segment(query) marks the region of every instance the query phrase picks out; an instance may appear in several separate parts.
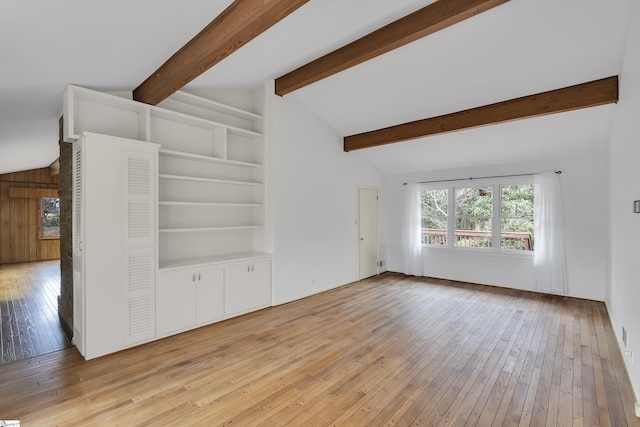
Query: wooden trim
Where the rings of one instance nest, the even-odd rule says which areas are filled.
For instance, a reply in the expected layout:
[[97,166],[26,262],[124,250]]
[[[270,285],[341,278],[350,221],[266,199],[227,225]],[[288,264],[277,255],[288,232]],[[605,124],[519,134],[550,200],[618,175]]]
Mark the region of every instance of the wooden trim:
[[60,168],[60,164],[59,159],[58,157],[49,167],[49,171],[51,176],[54,176],[59,175]]
[[235,0],[235,1],[140,85],[133,91],[133,98],[138,101],[156,105],[173,93],[274,25],[310,0]]
[[58,189],[51,189],[29,188],[9,188],[9,198],[23,198],[27,199],[32,198],[58,198]]
[[522,119],[570,111],[618,102],[618,75],[590,82],[523,97],[475,108],[431,118],[406,123],[381,129],[344,137],[344,151],[350,151],[372,147],[464,129]]
[[280,77],[275,80],[275,93],[281,96],[313,83],[407,44],[460,22],[499,5],[505,3],[510,0],[439,0],[415,12],[389,24],[357,40]]

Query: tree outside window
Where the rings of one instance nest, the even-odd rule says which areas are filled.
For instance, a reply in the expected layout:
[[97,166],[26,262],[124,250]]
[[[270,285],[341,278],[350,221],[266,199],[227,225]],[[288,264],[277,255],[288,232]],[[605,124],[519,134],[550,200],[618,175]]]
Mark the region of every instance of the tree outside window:
[[[533,199],[534,195],[533,185],[528,183],[483,184],[466,187],[448,186],[444,188],[423,189],[421,193],[422,201],[422,244],[427,245],[454,248],[473,248],[497,251],[533,251],[534,239]],[[448,214],[453,211],[453,218]]]
[[421,192],[422,204],[422,244],[435,245],[447,245],[448,215],[448,189],[437,189],[435,190],[424,190]]
[[45,239],[50,238],[60,238],[60,205],[59,198],[41,198],[41,212],[42,230],[41,237]]
[[501,188],[501,248],[515,250],[533,250],[534,223],[533,212],[533,202],[534,190],[533,185],[503,185]]
[[487,248],[492,247],[492,229],[493,207],[493,189],[490,185],[486,187],[455,188],[455,246],[464,247]]

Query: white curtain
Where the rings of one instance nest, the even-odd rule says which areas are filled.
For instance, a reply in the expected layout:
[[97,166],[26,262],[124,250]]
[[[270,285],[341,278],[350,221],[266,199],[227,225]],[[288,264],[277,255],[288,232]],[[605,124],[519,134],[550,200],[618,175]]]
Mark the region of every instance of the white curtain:
[[405,187],[404,214],[402,238],[402,252],[404,268],[404,273],[408,275],[423,276],[421,245],[421,209],[420,184],[408,183]]
[[568,294],[568,286],[566,272],[564,250],[564,233],[561,190],[558,174],[554,172],[546,172],[535,176],[534,205],[534,222],[535,232],[534,255],[534,267],[536,290],[543,292],[561,294]]

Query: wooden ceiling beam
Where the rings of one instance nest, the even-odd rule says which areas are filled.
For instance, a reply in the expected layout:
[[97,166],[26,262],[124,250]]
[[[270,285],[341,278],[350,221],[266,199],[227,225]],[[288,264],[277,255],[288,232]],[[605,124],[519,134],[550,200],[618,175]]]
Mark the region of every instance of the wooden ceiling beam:
[[268,29],[310,0],[235,0],[224,11],[134,90],[133,95],[135,100],[153,105],[157,104],[213,66]]
[[440,116],[406,123],[381,129],[344,137],[344,151],[350,151],[394,143],[464,129],[563,112],[613,103],[618,103],[618,77],[615,76],[599,80],[523,97]]
[[294,70],[280,77],[275,80],[275,93],[281,96],[340,72],[450,26],[504,3],[510,0],[437,0],[437,1],[415,12],[389,24],[355,41]]

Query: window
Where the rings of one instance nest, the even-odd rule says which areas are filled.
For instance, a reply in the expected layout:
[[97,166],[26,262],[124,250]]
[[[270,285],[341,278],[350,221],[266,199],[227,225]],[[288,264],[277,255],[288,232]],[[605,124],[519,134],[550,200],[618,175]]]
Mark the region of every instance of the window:
[[434,190],[424,190],[421,192],[422,208],[422,244],[435,245],[447,245],[448,215],[448,189],[436,189]]
[[461,247],[488,248],[492,247],[493,188],[489,186],[487,187],[477,187],[455,188],[455,246]]
[[45,239],[56,238],[60,238],[60,209],[59,198],[41,198],[41,223],[42,225],[41,238]]
[[424,186],[421,193],[422,201],[422,245],[456,248],[479,249],[498,251],[532,251],[534,243],[533,196],[532,179],[512,178],[512,182],[506,181],[483,182],[474,186],[454,185],[446,187],[432,187]]
[[533,220],[533,196],[534,192],[533,185],[503,185],[501,188],[501,217],[500,221],[501,229],[501,249],[533,251],[534,218]]

